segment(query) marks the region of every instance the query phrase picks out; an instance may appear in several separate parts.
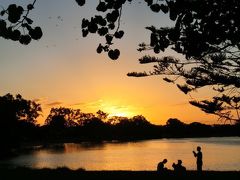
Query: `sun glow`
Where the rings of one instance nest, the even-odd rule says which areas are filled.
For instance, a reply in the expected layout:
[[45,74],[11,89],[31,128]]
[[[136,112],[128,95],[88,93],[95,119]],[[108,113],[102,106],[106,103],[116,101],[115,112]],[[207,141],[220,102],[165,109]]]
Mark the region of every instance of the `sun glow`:
[[122,105],[118,106],[120,105],[104,105],[106,106],[102,106],[103,111],[108,113],[109,114],[108,117],[118,116],[123,117],[131,117],[135,115],[136,114],[129,109],[131,108]]
[[[108,117],[118,116],[121,117],[130,117],[134,116],[133,113],[129,112],[122,112],[115,110],[114,111],[114,107],[113,110],[107,110],[105,111],[109,114]],[[112,109],[111,107],[110,109]]]
[[83,112],[91,112],[93,113],[98,111],[99,110],[100,110],[108,114],[108,117],[118,116],[121,117],[126,117],[130,118],[136,115],[137,115],[141,114],[139,109],[132,105],[129,105],[125,102],[123,102],[119,100],[110,100],[112,101],[100,99],[95,101],[90,102],[77,104],[71,107],[76,108],[83,109]]

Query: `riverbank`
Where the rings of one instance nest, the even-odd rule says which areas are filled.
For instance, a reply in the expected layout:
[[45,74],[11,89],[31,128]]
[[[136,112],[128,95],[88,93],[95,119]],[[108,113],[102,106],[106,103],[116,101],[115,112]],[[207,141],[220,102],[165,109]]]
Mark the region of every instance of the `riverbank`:
[[176,179],[193,180],[191,179],[198,180],[218,180],[222,179],[235,180],[240,180],[240,171],[205,171],[200,175],[195,171],[187,171],[186,175],[177,176],[171,171],[167,174],[160,174],[155,171],[87,171],[83,169],[73,170],[63,167],[64,168],[48,169],[49,168],[38,169],[24,168],[20,167],[16,168],[12,168],[0,167],[0,180],[15,179],[35,179],[33,180],[40,179],[48,180],[49,179],[54,180],[58,180],[62,179],[67,180],[90,180],[106,180],[104,179],[111,180],[109,179],[118,180],[131,180],[135,179],[158,180],[167,180]]

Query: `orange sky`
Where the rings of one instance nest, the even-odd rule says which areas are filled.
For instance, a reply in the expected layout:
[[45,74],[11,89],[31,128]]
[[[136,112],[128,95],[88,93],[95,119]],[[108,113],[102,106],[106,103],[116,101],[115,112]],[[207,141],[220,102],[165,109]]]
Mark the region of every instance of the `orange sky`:
[[[107,112],[111,115],[131,116],[141,114],[154,124],[164,124],[168,118],[178,118],[183,121],[188,123],[193,121],[197,121],[205,123],[217,123],[217,118],[206,114],[188,104],[190,97],[185,95],[174,86],[166,83],[159,77],[134,78],[125,76],[127,73],[133,71],[151,70],[151,65],[138,65],[138,58],[146,54],[151,54],[151,52],[146,52],[140,53],[136,50],[138,43],[144,42],[148,42],[150,33],[143,28],[150,25],[165,26],[170,26],[172,22],[166,17],[161,14],[156,14],[152,12],[143,5],[140,0],[124,7],[121,25],[121,29],[125,30],[125,34],[122,40],[115,41],[115,48],[121,49],[121,56],[117,61],[113,61],[108,58],[106,54],[97,55],[96,50],[99,43],[104,43],[104,39],[93,35],[83,38],[81,36],[81,20],[83,17],[88,18],[96,12],[94,4],[98,1],[89,1],[84,8],[78,7],[74,1],[57,0],[57,2],[53,0],[41,0],[36,3],[35,9],[31,12],[31,16],[36,24],[36,26],[41,26],[44,34],[41,40],[34,42],[27,46],[23,46],[18,43],[6,40],[1,38],[0,45],[1,52],[0,69],[0,94],[3,95],[10,93],[15,94],[20,93],[25,99],[34,99],[41,103],[44,110],[42,120],[46,117],[51,107],[55,107],[62,106],[81,109],[85,112],[95,112],[99,109]],[[191,96],[198,98],[207,98],[210,92],[205,90],[200,93],[196,93]],[[1,4],[5,7],[7,3],[16,2],[27,5],[29,1],[25,0],[17,1],[10,0]],[[169,50],[167,54],[173,54]],[[165,54],[159,54],[158,56],[167,55]]]

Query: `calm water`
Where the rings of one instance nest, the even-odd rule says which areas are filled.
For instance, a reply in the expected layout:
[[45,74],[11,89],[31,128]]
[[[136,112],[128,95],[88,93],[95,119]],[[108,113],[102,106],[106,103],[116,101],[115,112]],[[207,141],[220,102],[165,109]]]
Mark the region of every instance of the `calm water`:
[[172,169],[171,165],[179,159],[183,160],[183,165],[188,169],[195,170],[195,158],[193,157],[192,150],[195,150],[199,144],[202,148],[204,166],[203,164],[203,169],[208,170],[220,170],[224,171],[229,170],[240,170],[240,137],[214,137],[212,138],[195,138],[173,139],[169,139],[149,140],[123,143],[115,142],[98,144],[84,143],[79,144],[73,143],[58,144],[46,147],[35,147],[35,149],[27,154],[23,154],[10,160],[0,163],[11,166],[24,166],[38,168],[46,167],[53,168],[65,166],[73,169],[84,168],[87,170],[155,170],[157,163],[164,158],[168,159],[167,167]]

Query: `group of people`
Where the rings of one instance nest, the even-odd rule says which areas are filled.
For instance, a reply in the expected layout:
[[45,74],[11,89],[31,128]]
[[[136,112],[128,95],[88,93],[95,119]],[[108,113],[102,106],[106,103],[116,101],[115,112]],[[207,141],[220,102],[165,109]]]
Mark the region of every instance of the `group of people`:
[[[185,168],[182,164],[182,160],[178,160],[178,161],[177,163],[173,163],[172,166],[175,173],[179,175],[182,174],[184,174],[186,171],[186,166]],[[165,166],[166,162],[167,164],[167,159],[162,160],[164,161],[159,162],[157,167],[157,171],[163,173],[168,171],[168,170]]]
[[[203,166],[202,155],[201,148],[199,145],[197,148],[197,152],[193,151],[194,158],[195,156],[196,158],[197,170],[198,172],[202,172],[202,164]],[[182,164],[182,160],[178,160],[178,162],[172,164],[173,170],[176,174],[181,175],[185,173],[186,171],[186,166],[185,168]],[[162,172],[163,173],[168,171],[168,170],[165,166],[166,162],[167,164],[167,159],[163,159],[163,161],[159,162],[157,166],[157,170],[158,172]]]

